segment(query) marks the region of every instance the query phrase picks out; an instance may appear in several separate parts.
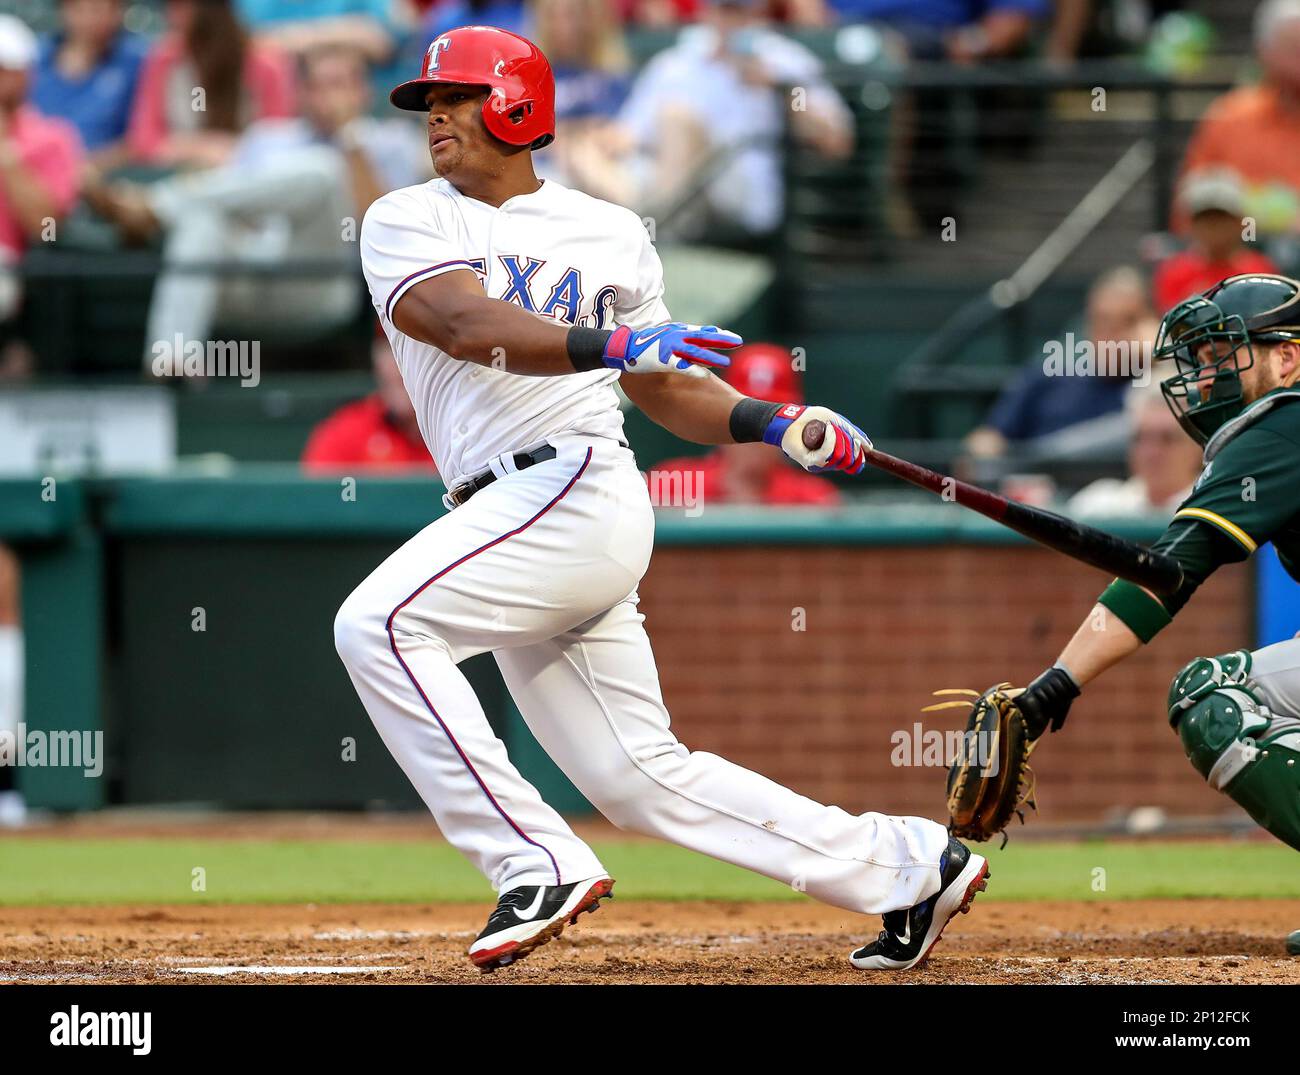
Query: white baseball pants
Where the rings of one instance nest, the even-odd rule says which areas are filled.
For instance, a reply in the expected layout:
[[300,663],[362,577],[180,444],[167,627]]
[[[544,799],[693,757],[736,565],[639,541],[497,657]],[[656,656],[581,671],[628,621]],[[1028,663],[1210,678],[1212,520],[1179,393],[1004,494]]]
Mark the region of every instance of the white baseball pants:
[[689,751],[672,733],[634,589],[650,562],[654,523],[649,497],[631,451],[606,438],[570,436],[553,440],[558,457],[517,472],[506,456],[494,463],[500,479],[421,531],[380,565],[345,601],[335,623],[336,646],[377,729],[450,841],[474,862],[499,892],[526,885],[558,885],[606,872],[593,852],[514,768],[457,663],[491,649],[517,706],[540,744],[597,809],[619,827],[656,836],[793,885],[818,899],[852,911],[874,913],[911,906],[939,889],[938,861],[947,844],[947,831],[933,820],[868,813],[858,816],[812,800],[712,754]]

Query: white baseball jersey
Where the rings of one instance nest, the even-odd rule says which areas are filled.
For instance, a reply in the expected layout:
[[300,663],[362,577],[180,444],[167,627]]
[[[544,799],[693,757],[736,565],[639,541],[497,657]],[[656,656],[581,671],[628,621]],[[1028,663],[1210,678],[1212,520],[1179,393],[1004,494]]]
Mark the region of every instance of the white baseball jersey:
[[397,190],[374,202],[365,216],[361,237],[362,263],[376,312],[390,341],[427,445],[448,486],[486,468],[500,453],[534,447],[556,434],[580,433],[621,439],[622,422],[613,369],[547,378],[510,373],[508,353],[501,356],[501,369],[459,360],[429,344],[405,335],[391,322],[394,305],[413,285],[446,272],[469,269],[476,273],[488,296],[512,302],[546,319],[593,328],[644,327],[671,319],[663,302],[663,267],[643,224],[633,212],[547,180],[535,193],[512,197],[498,208],[466,196],[444,179]]

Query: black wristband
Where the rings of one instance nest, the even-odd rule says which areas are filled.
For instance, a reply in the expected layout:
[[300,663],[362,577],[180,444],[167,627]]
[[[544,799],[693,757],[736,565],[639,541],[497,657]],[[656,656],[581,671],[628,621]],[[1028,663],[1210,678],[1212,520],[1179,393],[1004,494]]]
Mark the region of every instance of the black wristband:
[[604,353],[607,342],[613,334],[612,330],[595,329],[575,326],[569,329],[566,339],[568,357],[576,370],[582,372],[608,368],[604,360]]
[[739,401],[734,407],[729,419],[729,431],[733,440],[738,443],[763,441],[766,430],[773,417],[784,404],[763,401],[747,397]]

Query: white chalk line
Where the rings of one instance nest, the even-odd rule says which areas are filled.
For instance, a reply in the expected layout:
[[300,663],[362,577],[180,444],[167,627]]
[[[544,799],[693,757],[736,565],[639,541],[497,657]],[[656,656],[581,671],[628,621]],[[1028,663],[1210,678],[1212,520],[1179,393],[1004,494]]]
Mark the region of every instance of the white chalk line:
[[1056,964],[1064,967],[1072,963],[1112,963],[1187,962],[1203,962],[1246,961],[1259,959],[1268,960],[1274,957],[1241,954],[1229,955],[1160,956],[1123,956],[1101,957],[1078,955],[1073,955],[1063,960],[1059,957],[1049,956],[1020,956],[976,957],[982,961],[993,962]]
[[407,970],[406,966],[385,965],[381,966],[332,966],[288,965],[282,966],[262,965],[232,966],[199,966],[175,968],[175,973],[220,976],[243,974],[270,976],[287,976],[316,974],[335,975],[344,975]]

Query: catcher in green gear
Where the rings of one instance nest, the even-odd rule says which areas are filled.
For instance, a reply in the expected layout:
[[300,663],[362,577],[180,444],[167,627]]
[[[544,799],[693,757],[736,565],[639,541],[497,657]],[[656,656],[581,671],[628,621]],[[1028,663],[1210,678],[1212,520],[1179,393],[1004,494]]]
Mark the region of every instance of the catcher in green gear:
[[[1055,664],[1018,693],[995,687],[975,700],[971,728],[1022,716],[1030,750],[1044,731],[1061,729],[1072,703],[1093,680],[1137,650],[1171,622],[1200,584],[1222,564],[1242,560],[1271,540],[1287,573],[1300,580],[1300,282],[1268,273],[1233,276],[1168,311],[1161,324],[1153,359],[1173,363],[1174,373],[1161,383],[1162,391],[1184,430],[1204,447],[1204,471],[1154,548],[1180,560],[1185,575],[1179,591],[1162,597],[1118,579],[1104,591]],[[1167,717],[1189,760],[1211,785],[1243,806],[1255,821],[1285,843],[1300,851],[1300,637],[1255,651],[1192,659],[1172,680]],[[1000,829],[1027,792],[1019,777],[1015,788],[995,772],[984,777],[959,758],[948,780],[954,833],[985,839]]]

